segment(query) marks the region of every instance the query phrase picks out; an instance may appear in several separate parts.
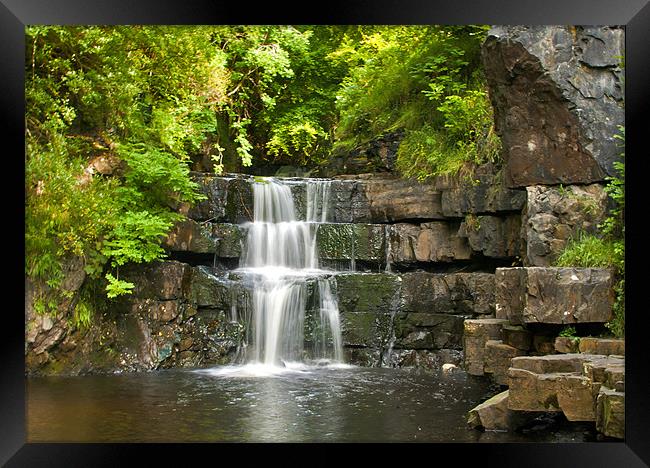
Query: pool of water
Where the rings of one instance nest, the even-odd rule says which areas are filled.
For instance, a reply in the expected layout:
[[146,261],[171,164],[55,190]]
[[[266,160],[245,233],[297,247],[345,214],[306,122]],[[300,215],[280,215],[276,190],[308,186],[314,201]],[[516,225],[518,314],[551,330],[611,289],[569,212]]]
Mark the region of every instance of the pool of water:
[[27,380],[27,429],[29,442],[407,442],[571,442],[592,441],[596,438],[591,424],[572,424],[554,421],[542,429],[510,433],[482,432],[466,427],[466,412],[499,390],[484,379],[470,376],[461,371],[445,374],[403,369],[364,368],[350,366],[328,367],[312,367],[296,366],[277,372],[267,372],[263,369],[222,367],[202,370],[170,370],[128,374],[73,377],[32,377]]

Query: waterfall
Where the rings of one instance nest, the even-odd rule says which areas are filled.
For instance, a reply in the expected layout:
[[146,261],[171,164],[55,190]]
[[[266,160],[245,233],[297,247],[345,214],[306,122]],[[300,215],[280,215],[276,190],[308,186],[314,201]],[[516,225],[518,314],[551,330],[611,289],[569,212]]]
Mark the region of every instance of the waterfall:
[[246,224],[247,233],[238,271],[247,276],[252,284],[253,307],[248,340],[249,349],[247,358],[251,363],[275,366],[304,361],[305,321],[308,298],[308,283],[318,284],[318,312],[315,316],[320,334],[315,341],[314,358],[342,362],[343,357],[338,304],[331,287],[331,271],[319,269],[316,240],[318,223],[327,221],[330,187],[331,181],[309,181],[306,188],[307,196],[307,212],[305,221],[297,220],[293,197],[289,186],[275,179],[266,179],[253,181],[254,214],[252,222]]

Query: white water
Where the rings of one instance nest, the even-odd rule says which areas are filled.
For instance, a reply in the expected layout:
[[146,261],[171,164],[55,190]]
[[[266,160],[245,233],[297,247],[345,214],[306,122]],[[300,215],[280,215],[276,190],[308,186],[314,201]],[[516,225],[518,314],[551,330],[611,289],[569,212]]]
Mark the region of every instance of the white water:
[[[290,187],[274,179],[253,182],[254,210],[253,222],[247,224],[248,231],[239,271],[253,280],[253,313],[248,341],[248,355],[249,371],[259,375],[259,366],[286,368],[294,368],[304,361],[305,324],[309,282],[315,282],[318,287],[318,313],[314,318],[320,334],[315,338],[314,349],[316,360],[330,360],[341,364],[343,360],[338,304],[331,287],[331,272],[319,269],[316,244],[317,222],[326,222],[330,188],[330,181],[309,181],[307,185],[307,221],[298,221]],[[267,370],[261,373],[275,372]]]

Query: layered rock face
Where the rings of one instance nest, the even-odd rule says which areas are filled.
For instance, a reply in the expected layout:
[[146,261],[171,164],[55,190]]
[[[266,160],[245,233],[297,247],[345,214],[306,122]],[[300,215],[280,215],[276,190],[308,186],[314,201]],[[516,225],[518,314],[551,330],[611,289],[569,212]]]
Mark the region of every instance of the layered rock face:
[[618,27],[524,26],[504,26],[491,29],[482,51],[485,70],[495,111],[495,127],[502,139],[506,162],[505,171],[508,187],[519,187],[543,184],[584,184],[602,181],[606,175],[613,175],[613,162],[618,159],[620,151],[614,138],[618,125],[624,125],[623,92],[623,73],[619,65],[624,52],[624,30]]

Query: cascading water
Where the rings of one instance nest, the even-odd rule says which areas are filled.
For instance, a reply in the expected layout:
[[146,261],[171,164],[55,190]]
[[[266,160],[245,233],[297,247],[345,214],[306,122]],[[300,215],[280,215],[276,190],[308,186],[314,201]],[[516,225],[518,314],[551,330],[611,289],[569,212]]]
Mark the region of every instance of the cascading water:
[[248,362],[270,366],[282,366],[304,360],[305,320],[308,297],[308,282],[314,282],[317,286],[318,296],[318,313],[314,317],[319,334],[314,340],[314,358],[342,362],[343,358],[338,306],[330,284],[332,272],[319,269],[316,242],[318,222],[326,222],[330,188],[330,181],[308,181],[307,186],[307,221],[297,221],[291,187],[274,179],[253,182],[254,211],[253,222],[247,224],[247,237],[239,271],[252,280],[253,296],[253,307],[249,341]]

